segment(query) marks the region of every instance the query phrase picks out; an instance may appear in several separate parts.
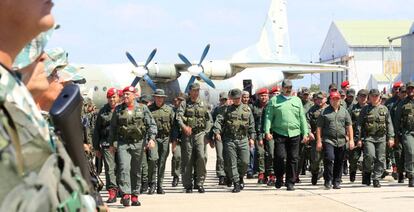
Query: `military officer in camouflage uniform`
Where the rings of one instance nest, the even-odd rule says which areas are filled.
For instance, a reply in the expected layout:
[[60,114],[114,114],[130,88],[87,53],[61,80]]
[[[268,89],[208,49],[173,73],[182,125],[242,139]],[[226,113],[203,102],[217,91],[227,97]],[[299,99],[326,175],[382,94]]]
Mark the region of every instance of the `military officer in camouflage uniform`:
[[[226,176],[224,168],[223,150],[223,146],[222,142],[218,141],[214,141],[214,145],[216,149],[216,174],[219,179],[219,185],[225,185],[225,176]],[[221,92],[219,95],[219,105],[213,109],[212,114],[213,121],[214,123],[216,119],[219,114],[222,113],[227,105],[227,102],[228,96],[227,92]],[[212,131],[209,137],[213,137],[211,138],[214,139],[213,135],[214,135]]]
[[407,91],[407,96],[402,102],[398,104],[396,111],[395,119],[396,133],[397,143],[401,142],[403,146],[404,157],[406,177],[407,176],[409,180],[408,187],[414,187],[414,137],[413,133],[414,129],[414,82],[409,81],[406,85]]
[[258,174],[258,184],[262,184],[266,183],[265,172],[269,178],[267,181],[270,184],[274,183],[275,179],[273,167],[274,145],[274,140],[266,141],[264,137],[263,124],[264,109],[265,109],[269,99],[269,91],[266,87],[256,92],[258,99],[251,107],[252,112],[254,117],[255,129],[257,136],[254,140],[255,140],[255,146],[254,148],[255,152],[254,156],[255,164]]
[[173,187],[174,187],[178,186],[179,180],[179,178],[182,172],[181,157],[181,142],[182,134],[180,126],[178,124],[176,117],[176,112],[181,103],[181,102],[185,100],[184,95],[185,94],[181,93],[176,97],[174,98],[173,105],[173,110],[175,114],[175,119],[174,123],[172,127],[172,133],[171,138],[172,142],[171,146],[172,154],[173,154],[171,162],[171,173],[173,177],[172,186]]
[[109,137],[110,145],[116,148],[119,159],[120,185],[119,185],[123,195],[121,202],[124,206],[129,206],[131,201],[133,206],[138,206],[141,204],[138,199],[141,183],[141,164],[143,157],[144,148],[152,149],[155,145],[155,139],[157,132],[156,124],[147,106],[136,102],[135,97],[136,90],[134,86],[129,86],[123,89],[124,99],[124,103],[116,107],[111,120],[111,128]]
[[212,124],[212,120],[210,112],[208,110],[207,105],[199,97],[200,84],[195,83],[190,86],[189,97],[184,101],[181,104],[177,111],[176,118],[183,132],[182,149],[183,177],[183,183],[186,193],[192,193],[192,183],[193,165],[195,165],[196,181],[194,182],[198,189],[198,193],[204,193],[204,182],[206,175],[206,168],[205,151],[206,147],[205,138],[206,134],[210,131]]
[[116,202],[116,199],[118,188],[116,177],[116,167],[115,156],[116,152],[114,147],[110,145],[109,137],[111,124],[112,115],[117,105],[118,95],[117,89],[113,88],[109,88],[107,92],[107,99],[108,103],[101,108],[98,113],[93,135],[93,145],[95,153],[98,158],[103,158],[105,169],[106,188],[109,194],[108,198],[107,203],[112,203]]
[[316,140],[315,140],[317,125],[317,121],[319,117],[322,112],[328,105],[326,104],[327,98],[327,97],[326,93],[321,91],[317,93],[315,97],[314,104],[308,111],[306,115],[307,120],[310,126],[310,137],[309,141],[311,145],[311,160],[310,162],[312,177],[311,181],[312,185],[316,185],[318,180],[320,179],[322,175],[323,169],[321,165],[323,157],[323,156],[320,152],[316,150]]
[[[249,160],[249,148],[254,145],[255,132],[254,128],[255,128],[253,115],[249,106],[241,103],[241,90],[237,89],[233,89],[229,92],[229,96],[233,101],[233,105],[227,107],[223,113],[219,114],[214,125],[213,130],[216,138],[219,142],[223,142],[226,171],[228,169],[229,176],[232,180],[234,184],[234,188],[232,192],[236,193],[243,189],[244,185],[243,178],[246,173]],[[223,141],[221,136],[221,135],[223,135]]]
[[374,187],[381,187],[379,180],[385,168],[385,160],[386,142],[391,148],[394,144],[394,132],[390,114],[385,106],[380,104],[381,102],[381,95],[378,89],[371,89],[369,93],[369,104],[361,110],[357,125],[357,129],[358,141],[357,146],[364,146],[363,173],[366,185],[370,185],[371,181],[371,173]]
[[[365,89],[360,89],[362,90],[358,91],[357,98],[357,103],[351,106],[350,110],[349,108],[349,113],[351,116],[352,121],[353,125],[353,129],[357,130],[357,124],[360,113],[363,107],[365,107],[367,104],[368,91]],[[356,174],[358,166],[358,162],[361,156],[362,151],[361,147],[357,145],[353,150],[348,152],[349,162],[350,166],[349,164],[350,181],[353,182],[355,181]],[[358,134],[354,132],[354,140],[358,140]]]
[[154,102],[149,108],[157,125],[157,132],[155,148],[150,151],[157,151],[158,158],[154,168],[151,164],[148,169],[151,186],[155,183],[155,178],[158,177],[156,182],[157,186],[157,194],[164,194],[163,185],[165,170],[166,161],[169,153],[169,148],[170,138],[173,122],[174,122],[175,114],[173,110],[170,106],[165,104],[165,100],[166,96],[164,90],[158,88],[153,95]]

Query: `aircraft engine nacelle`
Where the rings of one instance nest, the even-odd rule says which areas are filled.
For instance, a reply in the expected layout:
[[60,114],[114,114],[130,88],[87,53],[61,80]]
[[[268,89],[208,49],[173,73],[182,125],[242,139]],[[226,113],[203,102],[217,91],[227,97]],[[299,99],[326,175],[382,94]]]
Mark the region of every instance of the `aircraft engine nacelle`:
[[148,65],[149,72],[148,73],[151,78],[155,80],[164,80],[168,81],[172,80],[176,80],[179,76],[174,65],[175,64],[161,64],[153,63]]
[[226,61],[208,61],[210,62],[203,63],[204,71],[205,74],[211,79],[216,80],[220,80],[227,79],[234,76],[235,74],[236,73],[232,73],[232,70],[230,64]]

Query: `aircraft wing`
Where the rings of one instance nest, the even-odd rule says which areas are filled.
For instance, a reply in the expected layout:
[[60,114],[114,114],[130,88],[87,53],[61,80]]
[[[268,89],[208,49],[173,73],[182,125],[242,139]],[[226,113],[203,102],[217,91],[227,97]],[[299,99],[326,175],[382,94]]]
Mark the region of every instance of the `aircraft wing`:
[[232,68],[239,71],[243,70],[247,68],[274,68],[282,71],[286,74],[307,74],[316,73],[333,72],[337,72],[344,71],[349,68],[345,66],[316,63],[283,63],[261,62],[254,62],[252,63],[231,63]]

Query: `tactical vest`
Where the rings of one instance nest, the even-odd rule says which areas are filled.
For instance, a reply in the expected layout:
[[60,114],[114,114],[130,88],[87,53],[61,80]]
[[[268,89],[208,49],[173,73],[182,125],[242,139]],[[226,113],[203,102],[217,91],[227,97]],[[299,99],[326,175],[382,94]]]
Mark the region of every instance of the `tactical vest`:
[[224,116],[224,126],[223,130],[225,135],[232,138],[241,139],[247,136],[249,125],[249,119],[251,111],[249,107],[246,105],[242,105],[238,107],[233,106],[229,106]]
[[[365,128],[367,136],[384,136],[386,132],[387,128],[386,124],[387,120],[386,118],[387,114],[387,110],[385,106],[379,106],[378,110],[374,110],[372,107],[366,115],[365,126]],[[378,111],[378,114],[376,114],[376,111]]]
[[205,130],[207,119],[206,121],[206,116],[208,112],[206,108],[201,104],[203,103],[196,103],[192,104],[187,104],[184,113],[185,118],[184,119],[184,124],[192,128],[193,135],[194,134],[196,134]]
[[137,142],[143,139],[146,136],[145,118],[143,107],[140,105],[137,106],[135,106],[134,110],[128,110],[127,106],[120,111],[119,112],[118,118],[119,136],[124,139],[125,139],[126,142]]
[[110,144],[108,140],[110,129],[111,122],[113,113],[112,112],[110,107],[105,106],[105,111],[99,114],[101,121],[101,126],[97,126],[100,127],[99,133],[100,133],[99,139],[100,137],[100,141],[101,146],[105,147],[110,146]]
[[362,112],[362,107],[361,107],[357,104],[353,106],[351,110],[351,119],[353,123],[354,130],[356,130],[357,124],[358,119],[360,115],[361,110]]
[[413,131],[414,129],[414,105],[412,101],[409,101],[409,102],[403,105],[401,109],[401,123],[400,125],[401,129],[405,129],[409,131]]
[[157,125],[157,133],[158,131],[157,137],[160,138],[168,137],[170,135],[172,127],[171,124],[172,123],[171,116],[172,110],[167,106],[165,105],[160,108],[152,111],[152,114],[155,121]]

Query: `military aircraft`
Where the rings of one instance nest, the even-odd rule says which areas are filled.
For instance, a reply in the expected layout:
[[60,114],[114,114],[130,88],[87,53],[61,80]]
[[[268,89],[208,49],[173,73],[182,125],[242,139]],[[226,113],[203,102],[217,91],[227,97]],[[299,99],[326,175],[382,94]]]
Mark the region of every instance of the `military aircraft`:
[[289,41],[286,5],[286,0],[272,0],[270,7],[259,41],[255,44],[235,54],[229,60],[205,60],[211,45],[206,46],[199,61],[191,62],[182,53],[177,54],[184,63],[166,64],[152,61],[158,49],[153,50],[145,63],[137,63],[131,53],[126,52],[126,56],[130,63],[116,64],[94,65],[89,64],[79,65],[81,74],[85,77],[86,83],[81,86],[83,93],[91,98],[98,106],[106,103],[106,92],[108,88],[113,87],[122,88],[131,84],[139,88],[140,93],[150,94],[156,88],[163,88],[170,99],[182,92],[186,91],[191,83],[198,81],[201,85],[200,95],[211,104],[218,103],[219,92],[228,91],[233,88],[237,88],[254,92],[260,88],[276,86],[285,78],[292,79],[302,78],[302,74],[343,71],[347,68],[343,66],[312,63],[302,63],[291,54]]

